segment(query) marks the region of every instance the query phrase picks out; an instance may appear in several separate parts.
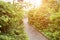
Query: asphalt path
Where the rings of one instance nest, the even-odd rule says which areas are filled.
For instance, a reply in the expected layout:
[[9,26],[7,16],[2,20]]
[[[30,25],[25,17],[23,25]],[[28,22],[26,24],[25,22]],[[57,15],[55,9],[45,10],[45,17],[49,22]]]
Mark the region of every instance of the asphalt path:
[[23,21],[25,28],[25,30],[28,35],[30,39],[31,40],[48,40],[48,39],[36,30],[30,25],[28,23],[28,19],[26,18],[24,18]]

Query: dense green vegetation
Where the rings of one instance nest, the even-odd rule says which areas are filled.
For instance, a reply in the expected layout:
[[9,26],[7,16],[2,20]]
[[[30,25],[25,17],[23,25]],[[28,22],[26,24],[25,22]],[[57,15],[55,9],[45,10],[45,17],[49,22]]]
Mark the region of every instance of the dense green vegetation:
[[28,40],[28,38],[24,30],[23,21],[22,22],[23,16],[23,14],[24,12],[21,5],[18,3],[12,4],[8,2],[9,3],[1,1],[0,2],[0,40]]
[[34,9],[30,11],[29,10],[28,19],[30,24],[34,26],[37,30],[43,33],[45,34],[43,35],[45,35],[51,40],[60,40],[60,2],[59,4],[60,1],[58,0],[59,1],[55,0],[49,0],[45,3],[43,3],[43,4],[40,8]]

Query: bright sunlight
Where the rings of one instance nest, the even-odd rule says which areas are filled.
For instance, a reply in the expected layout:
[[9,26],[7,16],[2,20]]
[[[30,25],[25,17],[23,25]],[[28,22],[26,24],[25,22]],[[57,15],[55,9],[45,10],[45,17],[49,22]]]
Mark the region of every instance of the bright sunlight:
[[29,3],[33,5],[36,9],[38,7],[42,4],[42,0],[24,0],[24,1]]

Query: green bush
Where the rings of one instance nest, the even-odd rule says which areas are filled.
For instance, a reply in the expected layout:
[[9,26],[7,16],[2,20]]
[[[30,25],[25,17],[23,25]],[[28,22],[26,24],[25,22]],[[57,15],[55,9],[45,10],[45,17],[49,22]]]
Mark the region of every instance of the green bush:
[[24,30],[23,21],[22,22],[23,16],[23,14],[24,12],[21,5],[18,3],[12,4],[8,2],[6,2],[0,1],[0,40],[28,40],[28,38]]
[[[34,10],[29,11],[28,18],[30,24],[34,26],[40,32],[44,33],[45,36],[47,36],[50,40],[60,40],[60,3],[59,4],[57,0],[48,0],[49,1],[43,4],[41,7]],[[60,2],[60,1],[59,1]]]

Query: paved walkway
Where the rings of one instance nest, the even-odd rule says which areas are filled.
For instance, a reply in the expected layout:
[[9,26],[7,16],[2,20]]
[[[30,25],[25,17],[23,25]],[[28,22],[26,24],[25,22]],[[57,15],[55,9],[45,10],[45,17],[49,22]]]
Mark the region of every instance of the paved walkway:
[[23,20],[24,24],[26,33],[27,33],[30,39],[31,40],[47,40],[45,37],[36,30],[31,26],[28,24],[28,19],[26,18],[24,19]]

